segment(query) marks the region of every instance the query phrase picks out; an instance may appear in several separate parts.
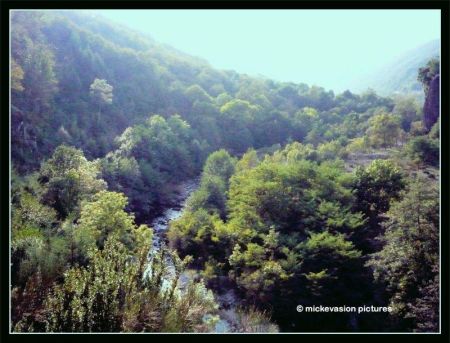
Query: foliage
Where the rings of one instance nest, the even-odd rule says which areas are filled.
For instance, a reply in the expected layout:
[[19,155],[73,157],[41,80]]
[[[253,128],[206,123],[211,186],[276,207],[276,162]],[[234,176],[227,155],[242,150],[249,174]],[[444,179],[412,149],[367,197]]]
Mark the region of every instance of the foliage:
[[[219,311],[213,295],[197,277],[185,283],[187,265],[218,293],[228,287],[237,293],[239,305],[233,318],[227,318],[232,332],[315,331],[436,331],[438,327],[439,283],[439,201],[434,173],[439,161],[439,122],[426,134],[417,102],[408,96],[384,98],[370,89],[358,95],[348,90],[338,94],[318,86],[282,82],[214,69],[202,60],[187,55],[100,18],[92,18],[76,11],[17,11],[12,14],[11,55],[12,226],[11,233],[12,318],[14,331],[48,331],[203,332],[217,330],[218,314],[223,317],[226,310]],[[174,195],[180,182],[197,177],[202,170],[199,187],[190,197],[181,217],[170,222],[167,236],[171,250],[164,247],[148,254],[153,232],[145,225],[176,201]],[[394,308],[393,314],[355,314],[296,313],[295,305],[352,305],[371,304],[385,306],[389,301]],[[426,92],[432,79],[440,70],[436,59],[418,72]],[[416,163],[416,168],[399,169],[405,157]],[[428,179],[412,181],[409,174],[429,175]],[[387,156],[387,160],[372,160],[379,155]],[[399,166],[392,159],[400,157]]]
[[[108,332],[127,331],[140,332],[144,331],[173,332],[207,331],[212,329],[214,321],[205,321],[204,317],[209,313],[214,313],[217,307],[211,292],[206,290],[201,283],[190,283],[183,292],[176,284],[185,264],[173,253],[162,251],[160,256],[153,258],[145,277],[148,244],[144,244],[133,260],[125,246],[113,235],[106,241],[104,250],[91,250],[90,255],[91,262],[87,268],[74,268],[66,272],[63,285],[56,285],[46,301],[46,308],[49,317],[47,330],[54,332]],[[166,257],[173,258],[174,276],[168,278],[165,263]]]
[[367,168],[359,167],[355,172],[355,177],[353,183],[353,189],[355,190],[356,202],[356,208],[361,211],[367,216],[371,218],[375,217],[380,214],[386,212],[389,208],[390,201],[394,199],[399,199],[400,192],[405,186],[405,184],[402,173],[392,160],[374,160]]
[[396,99],[395,104],[393,111],[394,114],[400,116],[401,127],[405,132],[409,132],[411,127],[412,122],[420,120],[421,111],[420,106],[416,98],[412,97],[407,97],[403,96],[405,97],[400,97]]
[[224,263],[227,257],[231,252],[233,239],[238,233],[233,231],[233,229],[225,226],[218,216],[209,214],[206,210],[201,209],[194,212],[188,212],[180,218],[171,222],[168,233],[168,237],[172,247],[179,251],[182,256],[192,255],[196,257],[195,264],[202,265],[211,258],[215,259],[218,263]]
[[203,148],[194,137],[190,125],[177,115],[171,116],[167,120],[158,115],[152,115],[142,124],[128,128],[117,140],[119,148],[102,159],[102,171],[105,178],[111,185],[112,190],[124,192],[130,199],[130,210],[136,213],[138,218],[148,218],[152,212],[156,212],[163,203],[168,202],[172,194],[171,183],[175,183],[192,176],[197,171],[202,160]]
[[[409,186],[402,200],[395,202],[387,213],[388,219],[384,224],[386,231],[380,238],[384,243],[383,249],[373,255],[368,264],[373,268],[375,278],[381,282],[385,283],[390,299],[390,304],[394,310],[392,315],[396,321],[396,325],[402,329],[427,330],[438,331],[438,323],[431,318],[437,318],[438,304],[436,300],[436,292],[439,274],[438,270],[439,258],[439,204],[438,189],[425,179],[416,179]],[[426,322],[421,321],[426,312],[429,317]]]
[[107,83],[107,81],[102,79],[98,79],[96,78],[92,83],[90,86],[90,93],[93,98],[99,103],[103,103],[110,104],[112,103],[113,96],[112,91],[113,91],[113,87]]
[[433,58],[428,61],[428,62],[426,66],[419,68],[418,77],[418,81],[423,85],[425,92],[425,94],[427,94],[429,89],[430,84],[434,76],[440,73],[440,63],[438,58]]
[[107,83],[107,81],[103,79],[99,79],[95,78],[89,88],[89,92],[94,101],[97,105],[98,103],[97,125],[100,121],[101,117],[101,110],[103,103],[108,105],[112,104],[113,98],[113,87]]
[[233,323],[235,328],[232,332],[245,333],[272,333],[280,331],[277,325],[270,321],[270,317],[267,312],[260,311],[255,307],[251,307],[248,309],[240,308],[236,311],[237,317]]
[[[317,86],[279,82],[216,70],[203,61],[181,53],[173,49],[97,18],[87,18],[79,12],[22,12],[13,14],[12,37],[13,69],[12,118],[13,160],[20,173],[36,170],[40,165],[30,157],[37,154],[39,158],[48,157],[57,146],[64,143],[82,149],[89,159],[101,157],[114,149],[114,138],[130,127],[142,124],[149,113],[156,113],[167,119],[176,113],[189,124],[197,142],[192,144],[203,147],[207,153],[192,156],[200,167],[209,152],[225,148],[234,153],[242,153],[251,147],[259,148],[292,140],[306,140],[313,145],[343,135],[352,138],[364,128],[366,120],[362,115],[376,107],[392,111],[393,101],[370,92],[359,95],[347,91],[339,95]],[[356,114],[350,121],[346,115],[352,112]]]
[[400,122],[399,118],[394,116],[387,113],[381,113],[371,118],[369,122],[369,129],[367,130],[367,134],[371,143],[372,147],[381,147],[386,148],[391,146],[396,145],[400,137]]
[[188,201],[188,209],[193,212],[202,208],[219,214],[222,219],[225,219],[226,215],[226,195],[229,185],[229,180],[235,169],[236,160],[229,155],[229,153],[224,150],[219,150],[209,155],[204,166],[199,189],[192,195]]
[[84,156],[82,151],[74,148],[62,145],[55,150],[51,158],[44,163],[41,168],[39,174],[39,179],[43,189],[42,199],[44,203],[53,207],[58,213],[61,218],[65,218],[73,211],[77,211],[82,200],[88,199],[98,191],[105,189],[106,184],[103,180],[98,178],[100,170],[97,162],[89,162]]
[[[305,300],[317,293],[319,288],[329,295],[329,301],[334,301],[330,294],[342,293],[338,299],[350,300],[355,290],[349,290],[350,277],[345,268],[363,269],[360,260],[360,252],[355,249],[349,238],[365,224],[362,214],[349,211],[353,199],[350,191],[345,184],[342,165],[337,161],[324,160],[321,164],[303,159],[310,154],[302,144],[294,143],[259,162],[255,151],[248,151],[237,164],[235,172],[230,181],[227,204],[229,215],[224,223],[216,214],[211,215],[204,209],[188,210],[181,218],[171,223],[168,235],[171,244],[183,255],[193,255],[195,265],[203,267],[208,280],[212,281],[221,275],[228,275],[251,303],[271,304],[274,317],[285,325],[303,325],[291,318],[285,321],[283,311],[288,311],[288,298],[294,296]],[[336,288],[336,278],[342,285]],[[298,285],[294,290],[293,283]]]
[[[87,256],[88,249],[94,246],[103,248],[105,240],[112,234],[116,234],[120,240],[127,248],[131,249],[135,246],[134,237],[134,231],[138,229],[134,222],[134,216],[125,212],[124,210],[127,204],[127,198],[122,194],[114,192],[101,191],[95,195],[94,199],[90,202],[85,203],[82,207],[78,224],[74,231],[74,240],[79,249],[82,256]],[[140,230],[149,230],[145,225],[141,225]]]
[[440,139],[440,119],[437,120],[437,121],[432,127],[428,135],[432,139]]
[[438,140],[429,138],[426,136],[419,136],[414,138],[409,141],[405,148],[406,152],[410,159],[414,161],[415,163],[428,165],[436,167],[439,167],[439,153],[440,149]]

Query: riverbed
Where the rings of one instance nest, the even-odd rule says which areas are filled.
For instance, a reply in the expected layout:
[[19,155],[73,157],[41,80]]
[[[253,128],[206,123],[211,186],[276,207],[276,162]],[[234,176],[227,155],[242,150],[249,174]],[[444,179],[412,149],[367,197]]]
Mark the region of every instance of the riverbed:
[[153,249],[158,250],[163,242],[167,243],[166,242],[165,234],[168,227],[170,221],[178,219],[182,215],[184,210],[186,207],[187,200],[192,193],[198,188],[199,184],[199,178],[195,178],[183,182],[178,185],[176,189],[175,193],[173,197],[172,205],[164,210],[161,215],[157,217],[150,223],[150,227],[154,230],[153,241]]
[[[189,196],[198,189],[200,181],[198,177],[183,182],[178,185],[174,197],[172,205],[164,210],[160,216],[151,221],[150,226],[154,230],[152,252],[159,250],[162,244],[167,244],[166,232],[171,221],[180,218],[185,210]],[[215,327],[215,332],[232,332],[234,327],[236,326],[238,299],[235,293],[234,289],[228,289],[220,294],[214,293],[215,298],[219,305],[219,313],[220,319]],[[198,276],[198,271],[193,269],[187,269],[180,277],[179,283],[182,288],[185,285],[192,279]]]

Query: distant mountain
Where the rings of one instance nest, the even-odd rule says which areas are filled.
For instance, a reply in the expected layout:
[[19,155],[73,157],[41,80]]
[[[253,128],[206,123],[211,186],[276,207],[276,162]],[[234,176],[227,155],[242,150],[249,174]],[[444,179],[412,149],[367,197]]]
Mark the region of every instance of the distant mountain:
[[423,99],[424,96],[422,86],[417,80],[418,69],[423,66],[432,58],[440,55],[440,40],[434,40],[417,47],[407,52],[374,73],[372,73],[356,81],[351,89],[357,91],[362,91],[368,88],[372,88],[378,93],[382,95],[403,94],[413,94]]

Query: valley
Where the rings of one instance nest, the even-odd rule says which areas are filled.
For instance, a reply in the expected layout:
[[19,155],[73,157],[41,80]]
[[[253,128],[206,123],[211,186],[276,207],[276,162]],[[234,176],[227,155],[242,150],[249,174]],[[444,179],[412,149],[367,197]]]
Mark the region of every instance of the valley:
[[[381,92],[365,87],[338,92],[313,84],[282,81],[215,68],[205,61],[98,15],[82,11],[15,11],[11,18],[11,331],[16,332],[286,333],[373,332],[439,332],[440,252],[440,57],[436,55],[436,40],[380,75],[385,86]],[[298,311],[298,305],[307,308],[389,308],[393,311],[330,312]],[[286,38],[286,51],[294,51]]]

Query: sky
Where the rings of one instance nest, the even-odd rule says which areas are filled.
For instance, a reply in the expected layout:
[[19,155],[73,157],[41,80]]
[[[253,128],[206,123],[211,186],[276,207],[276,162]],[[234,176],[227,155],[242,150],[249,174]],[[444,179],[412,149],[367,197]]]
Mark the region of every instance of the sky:
[[215,68],[231,70],[252,75],[262,75],[278,81],[288,81],[319,85],[335,91],[343,91],[346,85],[384,66],[409,50],[440,37],[440,10],[434,10],[102,10],[96,12],[103,16],[130,28],[150,35],[158,42],[168,44],[181,51],[205,59]]

